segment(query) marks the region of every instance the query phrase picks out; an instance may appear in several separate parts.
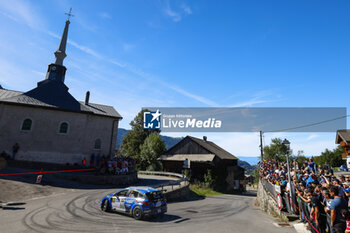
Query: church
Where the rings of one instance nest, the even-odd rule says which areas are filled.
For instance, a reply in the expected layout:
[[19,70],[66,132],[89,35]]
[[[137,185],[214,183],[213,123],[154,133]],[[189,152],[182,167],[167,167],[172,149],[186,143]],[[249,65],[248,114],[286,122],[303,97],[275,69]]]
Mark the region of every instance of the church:
[[70,21],[67,19],[58,49],[55,53],[55,62],[49,65],[45,79],[38,82],[36,87],[26,92],[22,92],[4,89],[0,86],[0,153],[4,152],[17,160],[32,161],[61,164],[80,164],[84,157],[89,158],[93,154],[96,156],[113,156],[114,154],[119,120],[123,117],[111,106],[103,105],[89,102],[90,92],[86,93],[85,101],[78,101],[68,92],[69,88],[64,84],[66,69],[62,62],[66,56],[66,46]]

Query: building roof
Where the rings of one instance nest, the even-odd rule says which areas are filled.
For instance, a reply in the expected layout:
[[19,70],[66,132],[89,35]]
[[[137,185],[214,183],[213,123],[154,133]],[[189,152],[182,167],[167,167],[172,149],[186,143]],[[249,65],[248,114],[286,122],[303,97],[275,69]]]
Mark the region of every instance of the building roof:
[[162,155],[160,158],[160,160],[173,161],[184,161],[187,159],[191,161],[202,162],[210,162],[214,160],[215,154],[179,154],[175,154],[173,155]]
[[25,105],[37,107],[49,108],[53,109],[69,111],[87,113],[117,118],[122,118],[120,114],[111,106],[102,105],[98,104],[90,103],[87,105],[83,102],[78,101],[69,93],[66,85],[62,82],[54,80],[46,80],[41,82],[39,86],[25,93],[21,92],[3,89],[0,89],[0,102],[11,104]]
[[350,130],[344,129],[342,130],[337,130],[336,140],[336,144],[338,144],[343,141],[346,143],[349,143],[350,141]]
[[[189,139],[193,141],[202,147],[212,155],[216,156],[223,160],[239,160],[235,156],[225,150],[214,143],[210,141],[205,140],[190,136],[186,136],[186,137],[169,149],[159,158],[162,160],[171,160],[166,158],[173,154],[168,153],[172,150],[172,149],[181,144],[182,141]],[[203,156],[203,160],[210,161],[206,159],[210,159],[208,155],[210,154],[207,153],[205,154],[186,154],[187,156],[190,155],[191,161],[193,161],[192,156]],[[185,155],[183,154],[179,154],[181,156],[180,157]],[[174,157],[174,158],[178,158],[179,157]],[[175,155],[179,155],[177,154],[175,154]],[[213,159],[209,160],[212,161],[212,160]]]
[[214,143],[210,141],[205,140],[190,136],[186,136],[188,137],[204,148],[217,156],[221,159],[235,160],[239,160],[235,156],[225,150]]

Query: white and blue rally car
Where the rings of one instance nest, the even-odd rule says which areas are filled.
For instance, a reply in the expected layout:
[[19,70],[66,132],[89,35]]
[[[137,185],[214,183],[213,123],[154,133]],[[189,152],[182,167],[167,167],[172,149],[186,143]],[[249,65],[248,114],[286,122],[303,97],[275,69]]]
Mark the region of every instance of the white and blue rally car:
[[162,217],[167,210],[167,205],[166,200],[163,194],[160,190],[150,187],[127,187],[129,188],[122,189],[114,193],[105,196],[101,201],[101,209],[104,211],[114,211],[128,214],[132,216],[137,220],[141,219],[145,216],[158,217],[158,216]]

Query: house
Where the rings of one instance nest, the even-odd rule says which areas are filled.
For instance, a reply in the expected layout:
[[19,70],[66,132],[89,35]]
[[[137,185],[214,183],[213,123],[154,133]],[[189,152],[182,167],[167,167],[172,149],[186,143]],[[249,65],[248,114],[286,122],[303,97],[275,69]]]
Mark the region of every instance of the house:
[[342,130],[337,130],[336,139],[336,144],[340,144],[340,146],[344,149],[344,153],[342,155],[342,159],[347,161],[346,163],[348,168],[350,169],[350,130],[344,129]]
[[238,159],[233,155],[209,140],[208,142],[206,135],[201,139],[191,136],[187,136],[165,152],[159,159],[162,163],[163,167],[166,171],[180,173],[188,166],[191,172],[191,178],[194,179],[203,180],[205,174],[210,170],[212,170],[214,175],[219,178],[218,180],[229,189],[239,189],[241,181],[244,181],[244,169],[237,165]]
[[0,153],[5,153],[9,155],[14,159],[19,160],[64,164],[80,163],[85,156],[88,159],[93,156],[113,156],[114,152],[117,134],[118,124],[122,117],[112,106],[103,105],[90,102],[90,92],[87,92],[85,101],[78,101],[68,92],[69,88],[65,84],[66,67],[63,65],[63,61],[66,56],[66,48],[68,33],[69,21],[67,19],[59,47],[55,53],[55,62],[49,65],[45,79],[37,83],[38,86],[26,92],[22,92],[4,89],[0,85]]

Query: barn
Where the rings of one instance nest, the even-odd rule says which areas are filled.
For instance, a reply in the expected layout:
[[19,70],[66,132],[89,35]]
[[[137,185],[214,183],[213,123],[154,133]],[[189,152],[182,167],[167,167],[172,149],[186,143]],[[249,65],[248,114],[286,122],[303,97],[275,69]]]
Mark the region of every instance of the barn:
[[184,165],[185,163],[189,165],[189,169],[191,173],[191,179],[203,180],[204,176],[208,170],[212,170],[213,173],[224,186],[228,189],[239,189],[244,180],[244,169],[237,164],[238,160],[235,156],[228,152],[211,141],[208,141],[206,136],[201,139],[191,136],[187,136],[165,152],[159,159],[162,163],[164,170],[171,172],[181,173],[185,169]]

